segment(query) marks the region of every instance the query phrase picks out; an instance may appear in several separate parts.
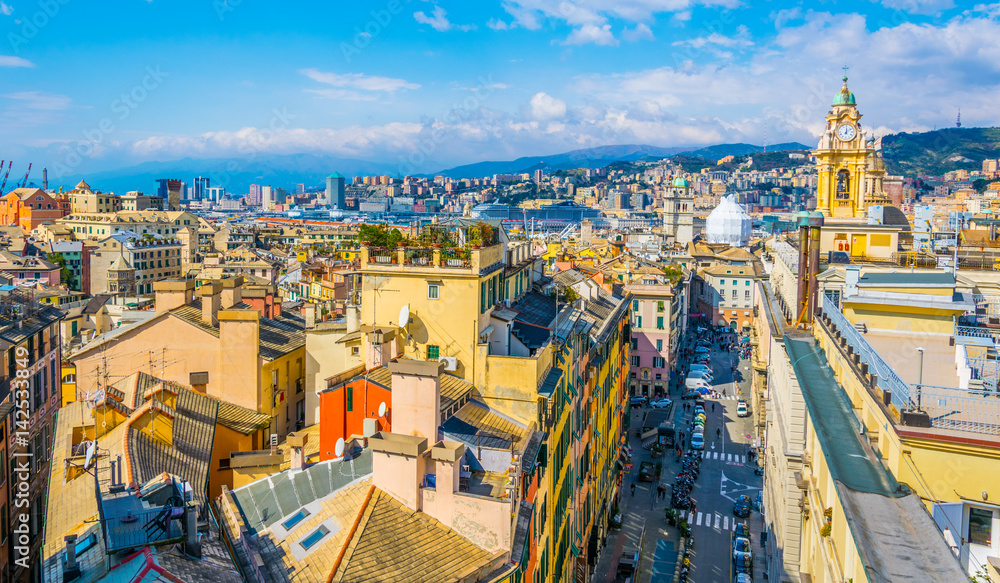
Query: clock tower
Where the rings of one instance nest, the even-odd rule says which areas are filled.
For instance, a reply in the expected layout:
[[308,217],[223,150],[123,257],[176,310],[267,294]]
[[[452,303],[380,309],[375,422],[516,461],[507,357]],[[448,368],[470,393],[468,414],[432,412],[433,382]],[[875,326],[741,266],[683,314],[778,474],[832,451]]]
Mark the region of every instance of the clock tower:
[[868,204],[884,202],[880,181],[877,185],[868,174],[877,167],[882,168],[874,147],[869,146],[860,122],[862,116],[858,111],[854,94],[847,87],[846,66],[842,89],[835,95],[830,112],[826,116],[827,123],[817,149],[812,152],[816,159],[818,176],[817,209],[826,217],[843,218],[866,218]]

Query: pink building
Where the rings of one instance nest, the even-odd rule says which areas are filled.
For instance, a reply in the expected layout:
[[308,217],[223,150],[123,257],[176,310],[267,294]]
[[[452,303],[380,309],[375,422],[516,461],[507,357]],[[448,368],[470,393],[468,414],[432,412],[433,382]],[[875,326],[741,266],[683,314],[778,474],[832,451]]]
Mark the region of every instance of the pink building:
[[13,284],[30,284],[41,283],[52,286],[57,286],[61,283],[60,272],[60,266],[37,256],[18,256],[4,249],[0,254],[0,271],[5,272],[11,277]]
[[630,394],[652,397],[659,393],[664,395],[668,392],[671,366],[676,362],[676,347],[681,331],[680,318],[683,299],[675,297],[674,288],[666,279],[644,277],[641,282],[627,285],[625,290],[633,296],[631,309],[632,317],[632,326],[630,374]]

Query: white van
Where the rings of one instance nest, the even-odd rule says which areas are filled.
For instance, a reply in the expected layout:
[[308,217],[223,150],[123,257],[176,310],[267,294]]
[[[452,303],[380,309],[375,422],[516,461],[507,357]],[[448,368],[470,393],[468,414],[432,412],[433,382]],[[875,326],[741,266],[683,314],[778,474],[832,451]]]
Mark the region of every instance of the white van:
[[685,387],[688,391],[709,389],[710,385],[703,379],[699,378],[687,378],[685,381]]

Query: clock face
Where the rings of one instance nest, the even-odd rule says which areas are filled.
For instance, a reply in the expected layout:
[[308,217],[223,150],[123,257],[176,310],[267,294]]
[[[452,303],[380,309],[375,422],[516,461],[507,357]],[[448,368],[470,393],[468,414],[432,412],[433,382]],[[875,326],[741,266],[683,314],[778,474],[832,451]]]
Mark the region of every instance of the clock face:
[[838,129],[837,134],[840,139],[845,141],[849,141],[853,139],[856,135],[856,131],[853,125],[847,124],[842,124]]

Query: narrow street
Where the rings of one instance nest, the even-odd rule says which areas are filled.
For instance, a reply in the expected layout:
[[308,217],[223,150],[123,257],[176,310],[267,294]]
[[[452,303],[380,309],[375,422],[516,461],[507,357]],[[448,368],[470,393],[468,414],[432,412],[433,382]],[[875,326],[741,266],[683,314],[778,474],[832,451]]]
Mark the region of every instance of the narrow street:
[[[737,524],[744,523],[751,527],[754,581],[763,575],[760,535],[763,521],[756,504],[762,486],[762,478],[754,473],[756,461],[750,461],[747,454],[753,443],[751,417],[739,418],[736,412],[739,392],[749,393],[749,360],[741,360],[735,380],[731,371],[739,351],[722,351],[716,342],[712,348],[713,389],[719,392],[719,398],[706,397],[705,448],[703,452],[700,473],[690,493],[696,504],[696,512],[684,511],[682,515],[690,522],[693,541],[689,581],[696,583],[724,583],[732,581],[732,553],[731,536]],[[669,503],[669,493],[680,466],[671,450],[662,457],[663,469],[659,482],[638,482],[639,470],[642,460],[656,462],[650,451],[643,449],[636,431],[651,408],[632,408],[632,429],[629,440],[633,451],[632,470],[625,478],[621,509],[623,517],[622,531],[612,536],[601,554],[593,581],[598,582],[626,581],[615,578],[618,561],[625,549],[634,548],[642,534],[643,546],[637,583],[672,582],[680,540],[677,528],[668,525],[664,512]],[[676,428],[684,433],[685,443],[689,447],[694,400],[681,400],[681,392],[675,385],[669,393],[673,403],[669,414]],[[747,495],[756,505],[748,519],[737,519],[733,513],[733,504],[740,495]],[[659,484],[667,486],[667,495],[660,499],[656,491]],[[634,497],[630,493],[630,484],[636,485]],[[695,338],[693,329],[689,337]]]

